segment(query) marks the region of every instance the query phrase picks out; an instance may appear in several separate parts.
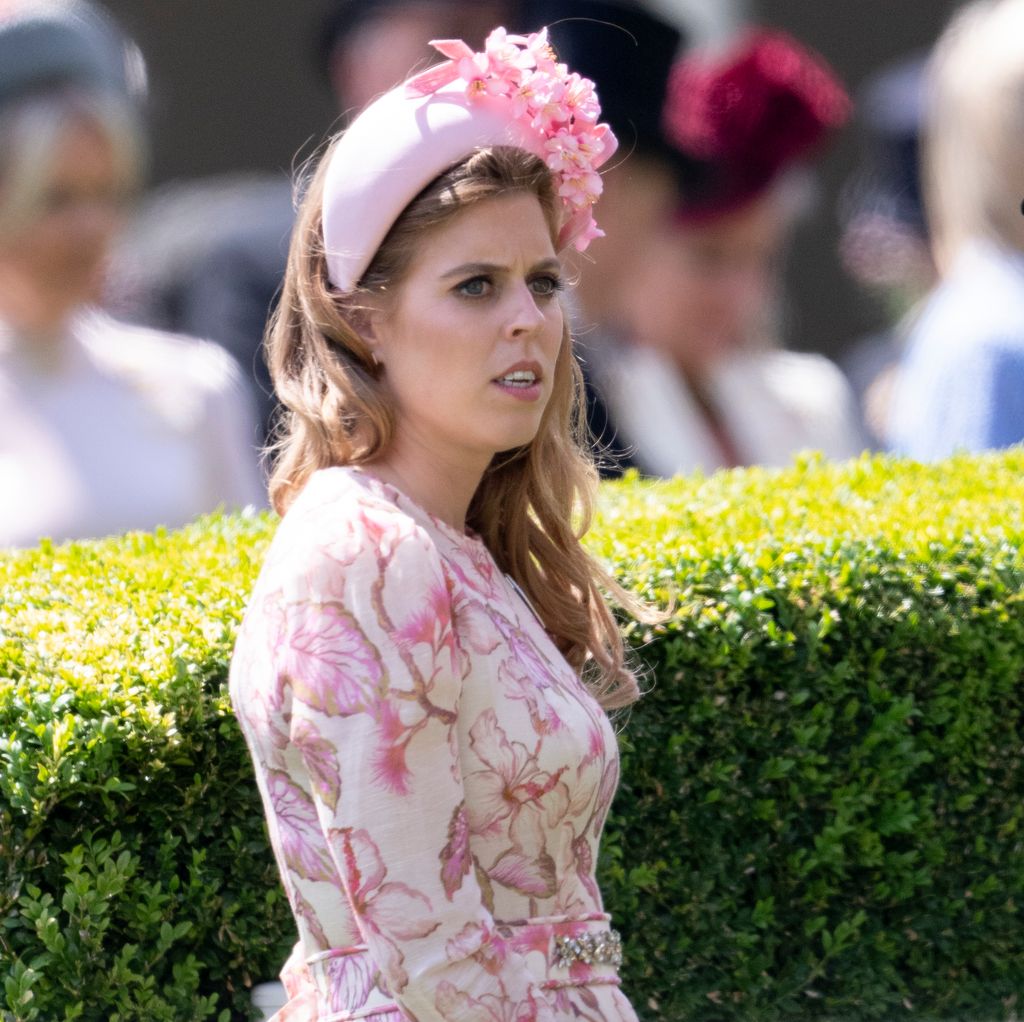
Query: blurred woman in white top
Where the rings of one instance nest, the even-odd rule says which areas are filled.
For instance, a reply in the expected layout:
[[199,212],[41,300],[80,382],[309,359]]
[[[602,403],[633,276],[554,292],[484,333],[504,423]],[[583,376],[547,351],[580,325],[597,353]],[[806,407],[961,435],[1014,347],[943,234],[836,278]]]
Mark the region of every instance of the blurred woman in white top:
[[183,524],[201,512],[263,501],[255,449],[255,421],[232,359],[216,346],[118,323],[99,310],[108,252],[142,178],[144,145],[137,102],[145,84],[142,58],[98,8],[83,2],[15,2],[0,10],[0,547],[32,545],[45,536],[61,540]]
[[616,303],[626,343],[595,358],[595,379],[609,411],[619,447],[631,450],[633,462],[644,472],[664,476],[745,465],[783,466],[803,449],[821,450],[829,458],[843,458],[859,453],[862,445],[852,393],[837,367],[822,356],[780,350],[774,317],[781,295],[780,268],[795,220],[807,196],[803,166],[847,117],[850,101],[824,61],[783,33],[753,29],[725,53],[696,51],[683,57],[671,72],[663,126],[681,161],[681,200],[627,271]]

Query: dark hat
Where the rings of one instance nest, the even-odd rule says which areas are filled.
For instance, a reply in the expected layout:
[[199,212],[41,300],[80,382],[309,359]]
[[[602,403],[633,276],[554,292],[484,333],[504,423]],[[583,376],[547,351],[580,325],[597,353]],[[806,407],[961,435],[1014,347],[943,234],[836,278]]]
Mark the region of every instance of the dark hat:
[[696,54],[684,58],[673,68],[664,115],[664,130],[671,141],[694,168],[681,182],[684,198],[678,217],[684,221],[704,221],[728,213],[761,195],[787,169],[810,158],[822,146],[830,133],[846,122],[852,106],[846,92],[825,61],[784,33],[766,30],[750,30],[729,53],[714,58]]
[[27,0],[0,14],[0,105],[32,92],[59,86],[76,85],[117,94],[127,99],[140,99],[145,90],[145,69],[140,53],[120,32],[110,17],[86,0],[57,3],[40,0]]
[[559,59],[595,82],[604,117],[618,136],[622,153],[638,150],[659,153],[668,150],[659,123],[670,70],[685,41],[677,28],[654,15],[639,3],[628,0],[519,0],[514,26],[517,31],[534,31],[546,25]]

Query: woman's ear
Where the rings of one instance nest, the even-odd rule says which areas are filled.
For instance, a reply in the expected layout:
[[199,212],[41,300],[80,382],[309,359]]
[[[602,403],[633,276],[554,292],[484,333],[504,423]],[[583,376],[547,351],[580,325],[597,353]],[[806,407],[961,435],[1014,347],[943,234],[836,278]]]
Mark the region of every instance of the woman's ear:
[[350,324],[362,340],[375,367],[383,365],[382,348],[383,325],[385,320],[385,314],[383,308],[376,302],[370,300],[348,309],[347,317]]

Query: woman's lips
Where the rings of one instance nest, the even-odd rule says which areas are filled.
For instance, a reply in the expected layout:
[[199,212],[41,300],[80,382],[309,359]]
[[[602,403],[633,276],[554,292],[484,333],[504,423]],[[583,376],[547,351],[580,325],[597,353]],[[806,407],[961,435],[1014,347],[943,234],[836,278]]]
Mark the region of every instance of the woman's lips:
[[510,367],[503,373],[492,381],[497,386],[505,392],[521,400],[531,401],[537,399],[542,391],[542,374],[539,364],[531,362],[522,362]]

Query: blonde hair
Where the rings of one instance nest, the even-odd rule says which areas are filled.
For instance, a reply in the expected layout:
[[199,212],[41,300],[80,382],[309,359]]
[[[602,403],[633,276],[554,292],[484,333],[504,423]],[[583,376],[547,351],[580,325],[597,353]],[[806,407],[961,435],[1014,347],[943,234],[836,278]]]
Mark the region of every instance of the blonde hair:
[[70,124],[83,123],[98,131],[110,144],[126,198],[139,188],[144,172],[145,155],[141,126],[129,104],[115,95],[71,87],[29,95],[0,108],[0,238],[12,235],[29,226],[42,212],[60,144]]
[[1024,41],[1024,0],[982,0],[968,5],[954,17],[938,43],[929,68],[924,138],[924,183],[936,263],[945,270],[963,246],[973,239],[986,239],[1016,248],[1021,248],[1020,202],[1024,195]]
[[[366,298],[400,285],[424,235],[475,202],[517,191],[537,196],[554,237],[559,205],[550,172],[540,159],[516,148],[494,147],[478,151],[431,183],[396,220],[354,295],[341,295],[330,286],[323,249],[321,215],[327,151],[302,203],[292,241],[281,299],[267,335],[267,356],[274,385],[285,412],[273,452],[277,459],[270,478],[270,496],[275,509],[283,515],[314,471],[328,466],[368,464],[388,449],[395,427],[395,416],[386,384],[356,326]],[[532,443],[496,456],[482,480],[468,510],[467,525],[479,534],[500,566],[523,590],[558,647],[606,708],[626,706],[639,694],[635,678],[626,665],[622,639],[602,590],[633,611],[640,607],[585,550],[580,542],[590,523],[597,482],[595,467],[585,448],[581,415],[582,377],[566,326],[555,370],[552,394]]]

